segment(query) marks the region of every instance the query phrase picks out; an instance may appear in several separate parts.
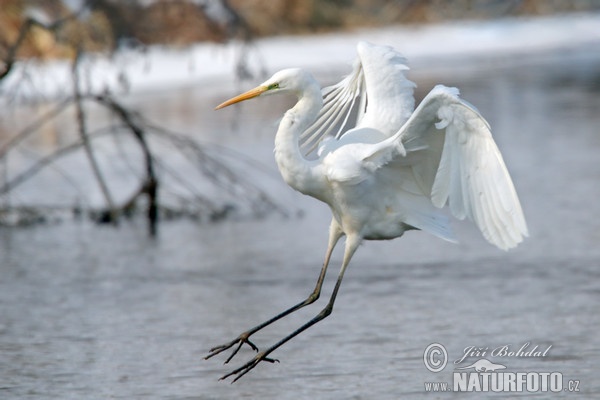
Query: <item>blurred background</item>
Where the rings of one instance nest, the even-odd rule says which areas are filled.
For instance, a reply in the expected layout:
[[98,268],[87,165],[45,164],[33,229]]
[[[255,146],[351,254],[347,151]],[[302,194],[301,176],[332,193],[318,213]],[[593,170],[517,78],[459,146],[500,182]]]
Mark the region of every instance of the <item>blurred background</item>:
[[293,34],[312,34],[370,27],[378,27],[401,24],[423,24],[454,20],[480,20],[521,16],[541,16],[561,13],[597,11],[600,6],[595,0],[566,0],[562,1],[522,0],[497,1],[491,0],[398,0],[394,1],[374,0],[246,0],[171,0],[167,1],[139,0],[116,1],[106,0],[52,0],[48,1],[22,0],[4,0],[2,6],[0,37],[5,51],[16,39],[25,21],[30,17],[44,24],[51,25],[61,21],[56,33],[38,29],[32,31],[20,47],[18,56],[48,58],[74,56],[73,43],[78,42],[86,51],[113,51],[125,44],[182,46],[204,41],[224,42],[233,38],[248,38]]
[[[565,381],[576,380],[587,399],[600,396],[598,317],[600,270],[600,162],[600,2],[593,0],[417,0],[379,1],[153,0],[1,0],[0,5],[0,398],[121,398],[208,399],[235,398],[318,399],[424,398],[426,381],[452,381],[452,365],[436,375],[423,366],[423,351],[432,342],[444,344],[452,361],[462,356],[464,347],[552,346],[547,357],[490,359],[513,371],[562,372]],[[233,386],[216,380],[254,354],[247,349],[225,367],[222,358],[202,360],[209,350],[304,298],[314,286],[326,247],[329,209],[285,186],[271,155],[277,123],[294,99],[263,99],[215,112],[214,106],[286,67],[307,67],[324,86],[335,83],[351,70],[359,39],[394,47],[408,58],[417,103],[438,83],[460,88],[462,97],[477,107],[490,124],[522,202],[531,237],[507,253],[491,247],[469,223],[456,222],[460,243],[447,243],[417,231],[395,241],[364,243],[352,261],[332,316],[272,354],[282,363],[261,365]],[[316,304],[259,333],[254,342],[263,349],[319,312]],[[336,272],[326,279],[323,298],[330,296]],[[332,270],[341,262],[341,253],[334,252]]]

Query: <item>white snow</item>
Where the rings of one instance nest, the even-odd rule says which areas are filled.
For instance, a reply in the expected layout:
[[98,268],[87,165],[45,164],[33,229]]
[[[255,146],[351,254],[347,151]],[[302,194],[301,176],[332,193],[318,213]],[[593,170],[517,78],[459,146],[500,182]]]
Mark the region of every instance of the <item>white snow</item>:
[[[452,57],[461,57],[465,65],[476,63],[478,59],[508,56],[516,54],[533,54],[584,46],[600,51],[600,13],[588,13],[534,18],[510,18],[488,21],[462,21],[431,25],[415,25],[308,36],[281,36],[257,40],[246,52],[248,63],[253,71],[265,71],[269,74],[279,69],[296,66],[322,71],[328,68],[350,65],[356,56],[355,45],[360,40],[391,45],[407,56],[411,65],[426,68]],[[243,43],[233,42],[226,45],[203,43],[180,49],[170,49],[159,46],[149,47],[146,51],[122,50],[111,56],[95,55],[88,57],[82,64],[82,76],[92,91],[109,90],[118,92],[127,87],[130,93],[142,93],[149,90],[162,90],[192,84],[204,84],[209,91],[231,87],[236,78],[234,72],[237,60],[242,55]],[[40,62],[29,61],[19,63],[14,70],[0,85],[0,96],[16,98],[55,97],[70,93],[71,67],[66,61]]]

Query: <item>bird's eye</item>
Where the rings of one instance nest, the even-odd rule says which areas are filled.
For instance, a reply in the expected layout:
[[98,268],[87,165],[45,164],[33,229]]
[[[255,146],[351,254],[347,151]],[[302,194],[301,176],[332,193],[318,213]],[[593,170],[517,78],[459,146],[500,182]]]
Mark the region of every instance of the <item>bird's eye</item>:
[[268,90],[277,89],[279,88],[279,83],[273,83],[268,86]]

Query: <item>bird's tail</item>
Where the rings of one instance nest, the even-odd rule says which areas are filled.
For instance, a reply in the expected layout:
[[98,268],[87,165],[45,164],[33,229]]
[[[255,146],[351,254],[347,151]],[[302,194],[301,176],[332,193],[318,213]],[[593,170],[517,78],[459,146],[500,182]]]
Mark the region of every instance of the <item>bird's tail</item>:
[[434,235],[442,239],[455,243],[458,241],[452,228],[449,216],[444,213],[444,211],[436,208],[422,196],[412,195],[414,196],[405,196],[401,197],[402,207],[407,211],[407,215],[405,219],[406,223],[414,227]]

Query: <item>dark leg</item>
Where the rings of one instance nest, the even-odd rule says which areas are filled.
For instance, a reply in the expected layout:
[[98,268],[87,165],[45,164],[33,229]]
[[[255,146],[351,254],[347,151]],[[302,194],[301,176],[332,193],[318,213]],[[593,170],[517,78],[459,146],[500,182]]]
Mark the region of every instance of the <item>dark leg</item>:
[[308,305],[313,303],[319,298],[322,286],[330,259],[333,250],[339,239],[343,234],[336,221],[332,220],[329,232],[329,240],[324,263],[322,268],[314,290],[305,300],[288,309],[268,320],[242,333],[235,339],[223,345],[212,348],[209,353],[204,359],[208,359],[238,344],[238,345],[224,363],[228,363],[238,352],[245,342],[254,350],[258,352],[258,348],[249,340],[249,337],[265,327],[286,316]]
[[305,324],[266,350],[257,354],[254,358],[242,366],[227,374],[219,379],[224,380],[231,376],[237,375],[232,383],[239,379],[255,367],[262,361],[274,362],[276,360],[266,357],[272,352],[302,332],[324,319],[331,314],[336,297],[346,269],[353,255],[361,241],[360,237],[352,236],[348,236],[346,242],[344,257],[341,269],[334,289],[330,299],[326,307],[317,315]]

